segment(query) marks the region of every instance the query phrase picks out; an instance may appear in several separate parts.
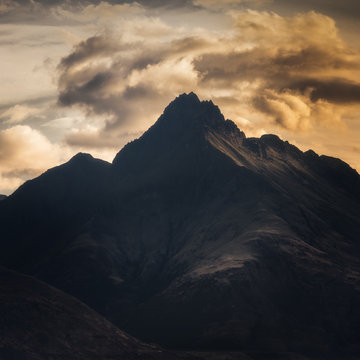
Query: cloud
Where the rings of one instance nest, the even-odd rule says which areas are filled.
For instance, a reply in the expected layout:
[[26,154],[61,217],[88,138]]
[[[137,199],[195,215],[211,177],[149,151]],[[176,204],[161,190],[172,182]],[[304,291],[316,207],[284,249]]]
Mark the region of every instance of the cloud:
[[79,147],[83,149],[96,149],[107,148],[111,149],[114,148],[114,140],[117,146],[114,150],[115,151],[117,150],[133,139],[142,135],[142,131],[136,132],[122,132],[122,134],[118,136],[114,139],[111,137],[104,137],[99,133],[99,129],[93,128],[87,129],[74,129],[67,133],[65,138],[66,142],[70,146]]
[[143,12],[145,8],[137,1],[89,1],[85,0],[71,1],[66,1],[20,0],[12,0],[9,2],[5,0],[4,5],[0,6],[0,24],[23,24],[58,26],[75,26],[92,23],[93,24],[104,24],[121,16],[132,15]]
[[[138,3],[146,5],[150,7],[155,7],[169,6],[171,7],[182,6],[193,3],[187,0],[167,0],[169,1],[161,0],[137,0]],[[30,5],[35,3],[40,4],[44,6],[49,6],[60,5],[64,2],[61,0],[12,0],[16,3],[22,5]],[[106,1],[98,0],[72,0],[66,2],[72,6],[79,6],[98,5]],[[108,0],[106,2],[113,5],[134,3],[136,1],[130,0]]]
[[196,6],[207,8],[214,10],[222,10],[225,8],[227,9],[232,7],[245,6],[249,6],[253,5],[258,6],[271,2],[273,0],[194,0],[193,3]]
[[272,0],[271,6],[278,11],[283,8],[288,9],[292,9],[297,12],[303,12],[312,9],[319,11],[330,16],[345,16],[348,18],[359,18],[360,10],[360,4],[358,0],[342,0],[341,2],[336,0],[304,0],[300,1],[296,0]]
[[301,80],[290,85],[289,88],[297,89],[304,93],[308,89],[310,93],[310,99],[314,102],[320,100],[325,100],[330,102],[339,104],[358,103],[360,102],[360,82],[356,82],[349,79],[344,78],[316,79],[310,79]]
[[38,109],[34,107],[32,107],[25,105],[18,104],[14,106],[7,109],[7,110],[0,114],[0,120],[3,120],[2,119],[7,123],[13,124],[22,122],[29,117],[33,115],[38,114],[41,110]]
[[15,23],[29,24],[32,23],[52,25],[73,25],[92,22],[102,22],[106,20],[112,19],[122,14],[132,14],[142,12],[146,9],[153,9],[157,10],[162,9],[195,8],[191,0],[136,0],[69,0],[65,1],[59,0],[1,0],[0,5],[0,23],[4,23],[8,24]]
[[[204,54],[194,60],[195,70],[199,72],[203,86],[225,89],[230,88],[234,89],[241,83],[258,83],[252,94],[249,94],[248,99],[256,109],[272,117],[276,123],[290,130],[309,129],[312,121],[327,121],[321,116],[330,112],[325,110],[326,105],[333,110],[334,105],[346,105],[360,102],[359,92],[360,86],[360,55],[352,50],[344,43],[339,35],[334,21],[328,17],[314,12],[305,13],[286,18],[273,13],[253,11],[233,13],[234,23],[237,33],[230,41],[234,43],[235,50]],[[236,49],[235,40],[239,44],[247,44],[247,48]]]
[[[234,120],[246,125],[260,117],[290,131],[308,131],[318,124],[339,125],[344,107],[360,103],[360,54],[349,48],[340,36],[334,20],[316,12],[304,13],[289,17],[283,17],[275,13],[249,10],[232,12],[233,29],[220,35],[192,29],[192,34],[184,30],[173,28],[157,19],[138,16],[134,21],[124,22],[118,32],[105,31],[81,42],[59,63],[59,103],[63,106],[80,107],[90,116],[99,116],[98,132],[100,146],[115,145],[117,135],[122,131],[131,132],[146,128],[159,114],[166,103],[179,93],[194,90],[201,96],[215,99],[225,113],[235,116]],[[75,134],[65,138],[72,144],[89,139],[88,135]],[[107,142],[100,139],[105,133]],[[95,142],[93,133],[90,138]]]
[[[123,24],[123,31],[121,36],[107,31],[103,33],[89,38],[75,46],[72,52],[62,59],[58,67],[59,77],[58,85],[59,93],[59,104],[66,107],[78,107],[84,110],[87,116],[98,117],[100,123],[104,124],[98,133],[98,144],[102,146],[115,146],[120,132],[128,131],[132,133],[142,130],[153,122],[155,114],[159,115],[165,104],[181,92],[190,91],[197,87],[197,75],[194,71],[192,63],[193,56],[202,49],[213,46],[212,42],[197,36],[183,36],[172,38],[177,32],[158,20],[143,18],[139,18],[134,22]],[[80,144],[86,141],[94,141],[95,133],[88,134],[82,132],[66,136],[67,142],[72,145]],[[139,28],[145,29],[146,39],[139,37]],[[100,140],[105,136],[107,141]]]
[[[25,130],[42,144],[44,153],[53,151],[57,154],[53,160],[45,159],[43,168],[54,163],[63,154],[82,150],[109,157],[128,141],[138,136],[154,122],[168,102],[180,93],[194,91],[203,99],[211,99],[219,105],[225,116],[234,120],[250,135],[258,135],[268,131],[280,133],[285,137],[298,139],[302,136],[326,128],[335,135],[350,112],[354,118],[360,106],[360,65],[359,52],[349,47],[343,40],[333,19],[316,12],[304,12],[291,16],[281,16],[273,12],[258,10],[286,3],[281,0],[265,1],[225,0],[167,1],[163,0],[137,1],[90,1],[0,0],[0,41],[2,45],[3,90],[0,111],[1,126],[12,126],[2,135],[0,147],[7,148],[10,154],[18,154],[19,171],[9,165],[0,165],[3,184],[24,179],[40,172],[40,165],[23,164],[22,159],[27,159],[27,147],[37,147],[25,139]],[[18,138],[19,147],[6,145],[5,139]],[[48,66],[45,77],[44,60],[50,56],[53,66]],[[49,97],[42,103],[31,102],[31,97]],[[48,140],[64,141],[65,145],[55,146]],[[48,72],[55,77],[55,86],[51,82]],[[316,5],[331,8],[321,0]],[[25,128],[17,128],[14,124],[26,124]],[[51,97],[57,95],[57,106]],[[245,10],[248,6],[258,11]],[[15,53],[18,60],[13,62]]]
[[17,125],[6,130],[0,131],[0,193],[9,193],[13,188],[18,186],[28,178],[36,176],[40,174],[48,168],[56,165],[63,160],[63,154],[58,145],[52,144],[44,135],[28,126],[21,125]]
[[6,14],[7,13],[16,9],[20,4],[15,1],[9,0],[2,0],[0,3],[0,15]]
[[231,9],[242,9],[246,8],[257,9],[262,8],[267,10],[271,9],[281,13],[304,12],[314,9],[317,11],[333,16],[341,18],[359,20],[360,6],[358,0],[326,1],[328,0],[304,0],[300,2],[296,0],[136,0],[69,0],[65,1],[57,0],[0,0],[0,23],[38,23],[51,25],[64,23],[65,21],[69,24],[84,23],[92,19],[93,22],[98,19],[111,18],[127,7],[149,10],[160,11],[177,11],[181,10],[188,11],[208,10],[218,12],[225,12]]
[[254,102],[255,107],[263,112],[273,116],[276,123],[285,128],[295,130],[308,130],[310,127],[310,121],[311,109],[306,100],[306,98],[294,95],[288,92],[278,93],[272,90],[266,90],[262,95],[255,97]]

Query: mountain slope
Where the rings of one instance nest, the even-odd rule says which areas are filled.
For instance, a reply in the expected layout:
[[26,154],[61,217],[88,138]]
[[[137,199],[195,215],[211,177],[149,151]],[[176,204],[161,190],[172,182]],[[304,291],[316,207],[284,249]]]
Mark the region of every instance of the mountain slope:
[[5,264],[15,266],[21,271],[24,263],[24,269],[30,265],[35,268],[68,245],[67,241],[89,217],[93,216],[95,210],[99,204],[111,164],[101,160],[93,159],[91,155],[79,153],[67,163],[49,170],[37,178],[26,182],[9,197],[3,201],[5,211],[2,212],[2,229],[3,237],[8,240],[2,243],[4,252]]
[[[360,178],[356,171],[340,160],[317,155],[311,151],[305,153],[274,135],[265,135],[260,138],[247,138],[230,120],[226,120],[212,102],[201,102],[193,93],[179,97],[166,108],[162,116],[143,136],[124,147],[110,165],[91,160],[83,177],[80,165],[64,165],[67,170],[57,168],[30,183],[0,203],[0,220],[5,235],[1,241],[1,263],[34,275],[80,298],[133,335],[171,347],[258,350],[278,352],[291,351],[306,353],[360,352],[359,326],[360,232]],[[64,189],[62,177],[72,190],[69,195]],[[53,198],[57,192],[66,197]]]
[[154,346],[147,345],[122,332],[113,325],[89,308],[74,298],[33,278],[1,268],[0,270],[0,358],[4,360],[71,359],[147,359],[151,360],[160,359],[181,359]]

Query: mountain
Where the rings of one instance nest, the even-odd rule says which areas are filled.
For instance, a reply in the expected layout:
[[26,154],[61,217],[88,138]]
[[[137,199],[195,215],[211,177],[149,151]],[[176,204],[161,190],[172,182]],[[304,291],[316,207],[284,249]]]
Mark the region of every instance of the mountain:
[[180,360],[180,358],[157,347],[145,344],[120,331],[113,325],[91,309],[74,298],[33,278],[0,267],[0,359],[5,360],[14,360],[73,359],[124,359],[128,360],[143,359],[149,360],[166,359]]
[[341,354],[340,358],[360,353],[360,242],[360,175],[339,159],[318,155],[311,151],[303,152],[275,135],[265,135],[260,138],[247,138],[231,120],[225,120],[219,109],[210,101],[200,101],[194,93],[180,95],[171,103],[153,126],[138,139],[125,146],[110,164],[82,154],[26,183],[0,204],[0,225],[3,233],[0,242],[0,264],[37,277],[79,298],[124,330],[145,341],[159,343],[165,347],[193,349],[257,351],[270,353]]

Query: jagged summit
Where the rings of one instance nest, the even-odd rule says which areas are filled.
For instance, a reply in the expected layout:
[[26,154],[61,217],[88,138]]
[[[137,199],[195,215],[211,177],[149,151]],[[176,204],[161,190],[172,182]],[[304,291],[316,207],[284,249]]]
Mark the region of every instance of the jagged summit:
[[118,163],[120,157],[129,150],[140,145],[149,147],[152,156],[154,157],[154,149],[158,149],[159,152],[168,149],[188,147],[192,144],[200,144],[205,138],[207,133],[212,132],[216,132],[230,138],[235,139],[236,142],[240,142],[245,138],[245,134],[239,130],[234,122],[230,120],[226,120],[218,107],[211,100],[207,101],[201,101],[195,93],[191,92],[188,94],[184,93],[175,98],[165,109],[163,113],[155,123],[138,139],[131,142],[127,145],[118,153],[113,162],[114,164]]
[[174,100],[165,108],[164,112],[157,122],[161,123],[167,121],[171,121],[174,125],[190,127],[193,126],[205,125],[214,126],[225,122],[224,116],[221,113],[219,108],[210,101],[200,101],[198,97],[195,93],[192,92],[188,94],[183,94],[179,96]]
[[185,93],[181,94],[177,97],[176,97],[172,103],[177,102],[181,102],[179,101],[186,102],[195,102],[199,103],[201,102],[198,96],[193,92],[189,92],[191,93]]

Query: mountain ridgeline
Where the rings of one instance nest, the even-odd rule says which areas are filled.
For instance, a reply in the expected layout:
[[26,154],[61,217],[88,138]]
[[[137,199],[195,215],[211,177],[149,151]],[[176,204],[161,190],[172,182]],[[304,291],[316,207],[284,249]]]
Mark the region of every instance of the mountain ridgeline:
[[304,152],[274,135],[265,135],[259,138],[247,138],[231,120],[225,120],[219,109],[210,101],[200,101],[194,93],[180,95],[171,103],[153,126],[138,139],[125,146],[116,156],[112,164],[94,158],[86,154],[78,154],[67,163],[49,170],[37,178],[27,182],[11,195],[0,202],[0,265],[34,276],[80,299],[122,329],[144,341],[157,343],[169,348],[186,349],[257,351],[276,353],[292,352],[306,354],[360,354],[360,175],[340,159],[317,155],[311,150]]

